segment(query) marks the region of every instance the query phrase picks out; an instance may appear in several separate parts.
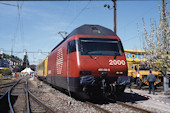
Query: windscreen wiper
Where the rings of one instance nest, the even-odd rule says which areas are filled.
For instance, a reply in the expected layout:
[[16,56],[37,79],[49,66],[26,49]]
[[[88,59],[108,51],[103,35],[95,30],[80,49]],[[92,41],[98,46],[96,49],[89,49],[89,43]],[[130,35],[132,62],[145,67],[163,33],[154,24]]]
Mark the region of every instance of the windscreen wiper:
[[93,59],[92,55],[88,54],[89,55],[91,59]]
[[117,55],[115,53],[114,59],[116,59]]

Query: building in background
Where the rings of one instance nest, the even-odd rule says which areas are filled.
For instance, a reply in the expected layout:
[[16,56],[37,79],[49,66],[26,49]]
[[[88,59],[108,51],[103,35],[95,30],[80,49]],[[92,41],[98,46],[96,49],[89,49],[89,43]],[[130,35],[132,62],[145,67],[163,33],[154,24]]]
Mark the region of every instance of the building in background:
[[0,58],[0,67],[5,67],[9,68],[10,67],[9,62],[8,60],[4,58]]
[[21,70],[20,68],[22,65],[22,60],[15,56],[10,56],[6,54],[0,54],[0,68],[8,68],[12,71],[17,72]]

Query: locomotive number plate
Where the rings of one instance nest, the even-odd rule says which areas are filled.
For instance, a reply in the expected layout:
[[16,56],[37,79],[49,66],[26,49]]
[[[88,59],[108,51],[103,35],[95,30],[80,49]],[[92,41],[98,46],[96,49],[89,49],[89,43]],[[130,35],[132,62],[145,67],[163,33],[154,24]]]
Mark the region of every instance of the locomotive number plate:
[[125,61],[123,60],[109,60],[109,65],[125,65]]

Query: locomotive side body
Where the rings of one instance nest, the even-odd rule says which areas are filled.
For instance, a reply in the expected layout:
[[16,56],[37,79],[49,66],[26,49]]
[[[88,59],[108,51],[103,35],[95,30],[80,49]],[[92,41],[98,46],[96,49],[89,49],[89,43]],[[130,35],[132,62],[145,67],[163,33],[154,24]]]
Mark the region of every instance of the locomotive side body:
[[60,88],[65,88],[64,86],[68,85],[67,84],[66,80],[67,68],[67,49],[66,42],[65,42],[62,44],[53,51],[51,53],[48,57],[47,75],[48,75],[46,79],[47,79],[47,82],[55,86],[62,87]]
[[93,96],[101,94],[103,96],[107,96],[116,94],[118,92],[123,92],[126,84],[128,80],[127,75],[127,64],[123,48],[120,40],[115,33],[108,29],[101,26],[95,25],[83,25],[76,29],[71,33],[58,45],[53,49],[51,53],[48,57],[47,76],[47,81],[55,86],[65,89],[72,92],[80,93],[85,94],[89,96]]

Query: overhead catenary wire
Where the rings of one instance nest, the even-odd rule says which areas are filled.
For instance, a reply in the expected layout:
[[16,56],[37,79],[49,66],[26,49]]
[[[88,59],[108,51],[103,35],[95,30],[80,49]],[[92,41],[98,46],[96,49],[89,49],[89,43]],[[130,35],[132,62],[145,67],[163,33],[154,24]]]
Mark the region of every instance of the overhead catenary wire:
[[[103,7],[103,5],[94,6],[94,7],[88,7],[89,4],[90,2],[87,3],[87,5],[77,15],[67,27],[66,29],[76,20],[76,18],[78,18],[77,16],[79,16],[81,12],[82,13],[84,10],[93,9],[93,8],[100,8]],[[58,23],[60,24],[62,20],[63,21],[64,20],[63,18],[64,18],[64,16],[66,12],[66,10],[69,6],[70,5],[70,1],[69,2],[68,1],[66,7],[63,9],[62,16],[61,15],[59,21],[57,22]],[[62,40],[63,39],[63,37],[62,38],[60,36],[58,36],[58,33],[56,34],[57,36],[56,36],[57,37],[56,40],[53,42],[53,44],[50,44],[50,48],[52,48],[56,46],[56,44],[58,44],[59,43],[59,40]],[[55,29],[58,27],[55,27]],[[57,25],[56,25],[57,26]],[[61,32],[61,31],[60,31]],[[62,31],[63,32],[63,31]],[[65,32],[65,31],[64,31]],[[66,35],[65,35],[66,36]],[[64,38],[65,38],[65,37]],[[58,43],[57,42],[58,42]]]
[[[125,25],[119,28],[119,30],[126,27],[131,24],[133,23],[140,18],[142,17],[137,16],[139,17],[137,17]],[[146,12],[142,14],[143,15],[141,16],[146,15],[156,6],[154,6],[152,7],[146,11]]]
[[80,16],[83,11],[87,8],[91,1],[89,1],[85,6],[85,7],[81,9],[81,10],[73,19],[68,25],[64,31],[65,31],[69,28],[71,24],[73,24],[74,21]]
[[[14,37],[10,40],[12,40],[12,39],[16,41],[20,39],[18,38],[16,38],[20,36],[22,40],[23,39],[24,40],[24,34],[23,25],[22,10],[22,9],[24,2],[20,3],[18,0],[17,5],[15,5],[17,8],[16,25],[16,27],[14,33]],[[12,50],[13,50],[15,46],[15,42],[12,42]],[[23,40],[23,44],[24,45],[24,42]],[[25,47],[23,46],[23,49]],[[17,41],[16,43],[18,43]],[[12,52],[11,53],[12,55]]]
[[[73,19],[67,26],[65,30],[62,31],[66,31],[70,26],[80,15],[86,8],[87,10],[88,4],[89,6],[90,0],[85,6],[85,7],[81,9],[81,10]],[[59,36],[53,45],[52,43],[53,46],[59,39]],[[65,14],[66,9],[65,7],[64,12]],[[60,20],[61,22],[61,20],[63,17],[63,15]],[[70,4],[66,5],[69,6],[69,5]]]
[[21,9],[23,4],[20,5],[18,1],[17,4],[17,5],[7,3],[1,2],[0,3],[1,4],[11,6],[17,7],[18,11],[18,15],[16,21],[17,19],[17,22],[16,29],[14,33],[14,37],[10,39],[12,40],[11,56],[12,54],[13,56],[13,50],[15,46],[15,42],[17,35],[18,30],[19,31],[18,29],[20,28],[20,32],[22,33],[22,31],[21,30],[23,25],[22,24],[19,28],[19,23],[23,24],[22,23],[21,21],[20,23]]
[[17,5],[10,4],[8,3],[0,2],[0,4],[11,6],[18,7]]
[[[120,27],[118,31],[120,31],[120,29],[123,30],[121,29],[126,29],[127,25],[128,26],[136,21],[137,21],[141,18],[140,17],[144,17],[142,16],[147,15],[151,12],[149,11],[152,11],[155,6],[151,6],[153,7],[149,8],[146,12],[141,14],[142,15],[135,18],[131,21],[125,25],[124,25],[121,27]],[[140,49],[142,49],[142,39],[139,34],[139,27],[137,24],[137,30],[138,34],[137,35],[132,37],[122,41],[125,42],[130,41],[135,39],[139,39],[140,45]],[[142,20],[143,19],[141,19],[141,20]]]
[[[68,1],[66,7],[62,10],[62,15],[60,17],[59,21],[56,22],[60,24],[62,20],[64,19],[64,16],[66,12],[66,10],[69,6],[70,5],[70,1]],[[57,43],[60,37],[59,37],[53,42],[53,44],[50,44],[50,48],[54,47],[56,45],[57,42]],[[57,29],[57,25],[56,24],[54,29],[56,30]],[[58,35],[58,32],[57,35]],[[56,36],[56,34],[55,35]],[[54,45],[54,44],[56,44]],[[46,43],[46,42],[45,43]]]
[[122,41],[124,42],[129,41],[133,39],[136,39],[137,38],[137,34],[136,36],[134,36],[125,40]]
[[[66,7],[63,9],[62,14],[58,22],[56,22],[60,24],[63,19],[64,21],[64,16],[66,15],[65,12],[66,14],[66,9],[69,7],[70,3],[70,1],[68,1]],[[55,30],[57,26],[58,25],[56,25]]]
[[18,0],[17,4],[18,6],[18,18],[17,22],[18,20],[17,25],[17,29],[16,33],[19,32],[18,35],[20,35],[21,41],[22,39],[22,42],[23,46],[22,44],[24,50],[25,46],[24,35],[24,31],[23,18],[22,9],[24,2],[24,0],[21,4]]
[[[42,52],[41,50],[41,52],[37,51],[39,52],[35,51],[27,51],[27,53],[50,53],[46,51]],[[24,53],[24,51],[12,51],[15,53]],[[9,50],[3,50],[3,52],[12,52]]]
[[[80,16],[83,16],[83,14],[80,14],[79,17],[78,17],[73,21],[73,24],[76,20],[78,20]],[[85,8],[85,9],[83,9],[82,13],[83,13],[83,11],[85,12],[84,10],[86,9],[89,9],[89,8]],[[57,39],[56,41],[60,41],[60,39]],[[64,14],[61,16],[65,18],[65,16],[63,16]],[[70,19],[70,23],[73,18],[71,19]],[[51,42],[56,44],[56,42]],[[78,12],[82,9],[79,9]],[[67,8],[64,9],[67,10]],[[70,1],[67,1],[70,2]],[[83,8],[83,7],[80,7]],[[21,14],[22,17],[22,14]],[[50,44],[50,45],[52,45]],[[24,46],[23,47],[24,48]],[[21,4],[20,5],[21,5]],[[85,5],[85,4],[84,4]],[[103,6],[102,7],[103,7]],[[92,7],[91,8],[92,8]],[[22,9],[22,8],[21,8]],[[77,14],[78,14],[78,13]],[[62,18],[63,19],[63,18]],[[70,26],[71,26],[71,25]],[[59,37],[60,38],[60,37]],[[24,40],[24,39],[23,39]],[[127,40],[128,41],[128,40]],[[45,45],[45,44],[44,44]],[[45,46],[44,47],[45,47]]]

